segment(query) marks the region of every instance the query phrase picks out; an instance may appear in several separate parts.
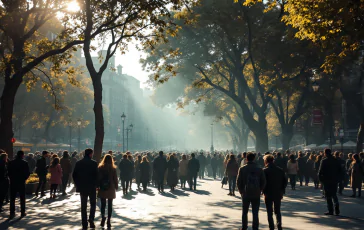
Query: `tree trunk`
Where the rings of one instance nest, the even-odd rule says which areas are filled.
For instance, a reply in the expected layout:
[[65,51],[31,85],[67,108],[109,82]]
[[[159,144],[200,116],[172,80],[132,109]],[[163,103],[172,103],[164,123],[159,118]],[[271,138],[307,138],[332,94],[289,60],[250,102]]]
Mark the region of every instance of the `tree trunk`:
[[16,93],[22,81],[22,77],[14,76],[10,79],[6,79],[5,82],[4,87],[1,98],[1,104],[0,119],[1,117],[0,126],[0,148],[6,151],[9,157],[9,159],[13,159],[14,156],[13,151],[13,144],[11,140],[14,136],[12,122],[13,111]]
[[103,146],[104,134],[104,119],[103,115],[102,94],[102,88],[101,77],[99,76],[92,76],[94,91],[94,103],[95,125],[95,132],[96,132],[94,144],[94,158],[98,163],[100,160]]
[[293,125],[287,125],[286,123],[285,127],[282,127],[282,151],[285,151],[289,149],[290,147],[290,143],[293,137]]
[[363,151],[364,134],[364,121],[362,120],[360,125],[357,137],[357,140],[356,153],[359,153]]
[[251,130],[254,134],[256,138],[256,146],[255,144],[256,152],[258,152],[263,153],[268,151],[269,150],[268,143],[267,123],[268,122],[260,120],[259,125],[259,126],[252,129]]

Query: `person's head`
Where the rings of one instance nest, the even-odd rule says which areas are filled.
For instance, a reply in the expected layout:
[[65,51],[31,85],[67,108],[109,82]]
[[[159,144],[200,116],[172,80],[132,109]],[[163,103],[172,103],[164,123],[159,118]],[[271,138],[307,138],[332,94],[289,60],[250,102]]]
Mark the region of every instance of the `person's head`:
[[139,162],[142,160],[142,156],[140,155],[139,156],[138,154],[137,159]]
[[360,152],[359,155],[361,159],[364,159],[364,152]]
[[47,156],[48,158],[49,152],[48,151],[42,151],[42,156],[46,158]]
[[108,154],[112,156],[113,155],[113,151],[111,149],[110,151],[109,149]]
[[235,155],[234,154],[230,154],[229,159],[230,160],[235,160]]
[[214,152],[213,157],[216,157],[218,155],[215,153]]
[[195,154],[193,152],[191,155],[192,158],[195,158]]
[[253,153],[248,153],[247,156],[247,161],[249,162],[253,162],[255,159],[255,154]]
[[127,155],[128,160],[132,161],[133,160],[133,156],[131,155]]
[[332,154],[331,149],[328,148],[324,150],[325,157],[329,157],[333,155]]
[[66,149],[63,153],[62,157],[65,158],[69,158],[69,154],[67,150]]
[[164,155],[163,151],[160,151],[159,154],[159,156],[163,157],[163,153]]
[[295,155],[294,154],[290,154],[289,156],[289,160],[292,162],[296,161],[295,160]]
[[17,158],[23,159],[25,154],[24,151],[20,150],[17,152]]
[[353,154],[351,153],[348,154],[348,159],[351,160],[352,160],[352,158]]
[[99,168],[115,168],[114,160],[112,156],[113,155],[107,154],[103,157],[103,158],[99,165]]
[[247,152],[243,152],[243,156],[242,154],[243,158],[245,158],[247,157]]
[[60,158],[56,157],[52,160],[52,166],[50,167],[54,167],[59,164],[59,159]]
[[128,155],[126,154],[124,154],[123,157],[123,159],[128,159]]
[[340,156],[340,152],[336,151],[334,153],[335,158],[339,158]]
[[29,153],[28,156],[29,158],[33,158],[34,156],[34,154],[33,153]]
[[0,156],[0,161],[2,161],[7,162],[8,158],[8,155],[4,152],[5,153],[1,153]]
[[275,155],[277,155],[277,157],[281,157],[282,154],[279,152]]
[[313,154],[311,154],[309,158],[311,160],[315,160],[315,155]]
[[354,154],[353,157],[352,157],[355,162],[359,163],[360,161],[360,159],[359,154]]
[[187,158],[187,157],[184,153],[182,156],[182,160],[186,160]]
[[304,153],[300,151],[299,150],[298,155],[300,158],[304,157]]
[[169,155],[169,160],[174,160],[175,158],[176,157],[172,154]]
[[87,157],[92,158],[93,154],[93,149],[89,148],[85,149],[85,154],[84,152],[85,157]]
[[[271,153],[269,152],[265,152],[264,155],[269,155]],[[260,153],[258,153],[258,156],[260,156]]]
[[148,159],[148,157],[147,156],[143,156],[141,162],[141,163],[145,162],[149,162]]
[[322,155],[317,155],[316,158],[316,162],[320,162],[322,159]]
[[267,154],[269,155],[265,155],[264,158],[264,164],[267,165],[268,165],[274,162],[274,156],[271,154]]

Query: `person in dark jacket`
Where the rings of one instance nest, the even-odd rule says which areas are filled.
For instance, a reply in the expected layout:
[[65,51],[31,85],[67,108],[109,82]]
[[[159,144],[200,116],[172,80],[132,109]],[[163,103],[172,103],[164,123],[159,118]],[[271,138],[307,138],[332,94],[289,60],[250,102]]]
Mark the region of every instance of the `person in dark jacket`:
[[189,181],[190,190],[193,190],[193,188],[196,192],[197,176],[200,169],[200,161],[195,158],[195,154],[193,152],[191,155],[191,158],[188,163],[188,167]]
[[307,186],[309,183],[309,178],[312,178],[314,182],[315,178],[315,174],[316,174],[314,166],[315,161],[314,154],[311,154],[308,159],[306,163],[306,169],[305,178]]
[[228,179],[229,187],[229,196],[235,196],[236,180],[239,168],[239,166],[235,158],[235,155],[231,154],[229,157],[229,160],[227,164],[225,175],[227,175]]
[[320,181],[319,180],[318,174],[322,159],[322,156],[321,155],[317,155],[315,161],[314,165],[315,175],[314,179],[315,189],[319,189],[319,185]]
[[147,156],[143,156],[142,160],[139,166],[140,172],[140,181],[142,185],[143,188],[143,192],[146,192],[147,186],[149,182],[150,178],[150,165],[148,161],[148,157]]
[[206,163],[206,158],[203,154],[203,152],[201,152],[197,159],[198,160],[200,165],[199,174],[199,179],[204,179],[204,176],[206,164],[207,162]]
[[68,151],[64,151],[63,154],[63,155],[60,161],[60,165],[62,169],[62,196],[67,195],[66,190],[67,185],[71,174],[72,172],[72,165],[71,160],[70,160]]
[[[303,184],[304,177],[306,173],[306,161],[307,161],[304,155],[304,153],[300,152],[299,152],[297,160],[299,171],[298,170],[298,175],[300,183],[300,186],[304,185]],[[309,177],[307,181],[306,186],[308,186],[309,179]]]
[[276,216],[278,230],[282,230],[281,206],[281,201],[285,193],[285,189],[287,185],[287,180],[285,172],[279,167],[277,167],[275,163],[273,163],[274,159],[273,155],[267,155],[264,157],[264,161],[266,168],[263,169],[265,175],[266,181],[266,185],[263,191],[265,198],[265,202],[266,206],[269,225],[270,230],[274,230],[273,209]]
[[90,228],[95,228],[94,220],[96,208],[96,192],[98,176],[98,165],[96,161],[92,160],[93,153],[93,149],[86,149],[84,154],[84,158],[76,163],[72,176],[76,187],[76,192],[80,192],[81,204],[81,211],[82,223],[83,229],[87,229],[88,225],[87,220],[87,202],[89,198],[90,204],[90,211],[89,220]]
[[129,185],[129,181],[130,181],[133,175],[133,171],[134,167],[133,163],[129,160],[128,159],[128,155],[124,153],[123,157],[118,166],[120,173],[120,177],[121,183],[123,190],[123,195],[127,195],[129,190],[128,189]]
[[346,160],[345,173],[346,171],[345,175],[346,174],[345,186],[349,186],[348,185],[350,181],[351,175],[351,165],[353,161],[352,158],[353,154],[351,153],[348,154],[348,159]]
[[341,153],[337,151],[336,153],[335,151],[335,157],[338,161],[340,163],[341,169],[341,175],[340,173],[338,180],[339,180],[338,187],[339,185],[339,190],[338,192],[341,196],[342,194],[342,192],[344,188],[345,172],[346,163],[344,159],[342,159]]
[[26,216],[25,209],[25,183],[29,176],[30,176],[29,169],[27,162],[23,160],[24,156],[24,152],[23,151],[19,151],[18,150],[16,159],[13,160],[9,162],[8,169],[8,173],[10,181],[10,214],[9,219],[13,219],[15,216],[15,200],[17,193],[19,193],[21,206],[21,217],[22,217]]
[[340,212],[339,203],[337,195],[338,180],[339,180],[341,173],[341,166],[339,161],[332,156],[331,149],[325,149],[324,152],[325,158],[321,162],[320,168],[318,173],[320,181],[323,183],[325,195],[327,200],[328,212],[325,213],[325,215],[334,215],[334,204],[335,206],[335,214],[339,216]]
[[162,150],[161,152],[160,150],[159,155],[157,158],[156,157],[153,163],[153,174],[155,174],[155,179],[157,184],[158,190],[158,191],[163,193],[164,191],[164,176],[167,169],[167,161]]
[[219,161],[217,157],[217,156],[216,152],[211,160],[211,166],[212,170],[213,178],[216,179],[217,169],[218,171],[218,163],[219,165],[218,161]]
[[31,175],[34,171],[36,166],[36,162],[34,158],[34,154],[33,153],[29,153],[26,160],[27,161],[30,173]]
[[179,162],[173,154],[171,154],[167,163],[168,174],[167,177],[167,182],[171,189],[171,191],[174,191],[175,187],[178,183],[178,176]]
[[280,152],[279,153],[278,151],[277,156],[274,161],[274,163],[276,166],[280,168],[285,172],[287,171],[287,163]]
[[37,173],[39,180],[38,187],[37,187],[35,195],[38,196],[40,188],[41,190],[41,197],[45,196],[45,192],[46,181],[47,183],[46,178],[48,171],[49,165],[47,165],[47,158],[49,158],[49,153],[48,151],[44,151],[42,152],[42,156],[41,158],[37,160],[36,166],[36,170],[35,172]]
[[8,192],[9,188],[8,168],[8,155],[2,150],[0,150],[0,191],[0,213],[3,211],[2,208],[4,200]]
[[351,170],[351,186],[353,193],[351,197],[356,197],[356,190],[358,190],[358,197],[361,197],[361,191],[363,179],[364,171],[364,169],[358,154],[354,154],[352,158],[353,158],[353,163],[352,161],[350,172]]

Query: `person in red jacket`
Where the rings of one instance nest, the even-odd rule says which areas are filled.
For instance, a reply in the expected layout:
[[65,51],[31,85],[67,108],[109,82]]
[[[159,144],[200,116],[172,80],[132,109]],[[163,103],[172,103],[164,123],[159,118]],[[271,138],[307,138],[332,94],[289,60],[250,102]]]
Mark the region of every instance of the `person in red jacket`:
[[61,160],[57,157],[55,157],[52,162],[52,164],[49,169],[49,171],[51,175],[49,182],[51,186],[50,189],[50,199],[55,199],[56,197],[56,191],[59,184],[62,184],[62,169],[59,163],[60,161]]

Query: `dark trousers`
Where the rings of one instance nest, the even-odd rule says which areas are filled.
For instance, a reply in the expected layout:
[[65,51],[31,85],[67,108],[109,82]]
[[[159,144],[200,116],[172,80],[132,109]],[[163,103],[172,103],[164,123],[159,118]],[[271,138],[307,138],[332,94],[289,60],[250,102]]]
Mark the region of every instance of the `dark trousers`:
[[200,179],[204,178],[205,168],[205,166],[200,166],[199,175],[199,177]]
[[243,209],[242,216],[242,228],[243,230],[247,230],[248,228],[248,217],[249,207],[251,203],[252,205],[253,223],[253,230],[255,230],[259,229],[259,214],[260,198],[256,198],[252,199],[248,198],[243,198],[242,201],[243,201],[242,205]]
[[361,188],[357,187],[359,188],[352,188],[353,194],[355,197],[356,195],[356,190],[358,190],[358,196],[361,197]]
[[295,188],[296,184],[296,175],[294,174],[290,174],[288,175],[290,180],[290,184],[292,189]]
[[13,185],[10,185],[10,215],[15,214],[15,201],[17,193],[19,193],[20,199],[21,209],[21,213],[25,213],[25,184],[17,184]]
[[[106,199],[102,198],[100,198],[101,202],[101,216],[104,217],[105,217],[106,201]],[[112,215],[112,207],[113,199],[108,199],[108,218],[110,219]]]
[[301,187],[304,179],[304,173],[300,172],[298,172],[299,182],[300,180],[300,182]]
[[344,189],[344,179],[343,179],[341,180],[340,180],[338,184],[339,190],[339,194],[342,194],[342,192]]
[[236,186],[236,182],[237,176],[230,176],[232,177],[228,177],[229,187],[229,191],[230,193],[234,193],[235,191]]
[[69,176],[70,178],[69,174],[63,174],[62,177],[62,192],[64,193],[66,192],[67,184],[68,186]]
[[335,208],[337,208],[339,207],[339,203],[337,195],[337,187],[338,187],[337,183],[328,183],[330,184],[325,183],[324,186],[324,190],[326,198],[328,210],[331,213],[333,213],[334,209],[334,204],[335,206]]
[[214,179],[216,179],[217,168],[216,167],[212,167],[212,174]]
[[129,185],[129,180],[127,180],[121,179],[121,185],[123,189],[123,191],[128,191]]
[[89,198],[90,206],[90,210],[89,219],[90,221],[94,221],[95,214],[96,208],[96,189],[93,189],[88,192],[84,193],[80,193],[81,201],[81,211],[82,223],[83,227],[87,227],[88,226],[87,211],[87,202]]
[[2,209],[3,203],[8,192],[9,188],[9,181],[2,181],[4,182],[0,182],[0,210]]
[[189,184],[191,191],[192,189],[196,190],[197,178],[197,174],[193,175],[190,175],[189,180]]
[[57,190],[58,184],[51,184],[50,189],[50,193],[51,197],[53,192],[53,195],[55,195]]
[[46,175],[42,175],[38,174],[39,179],[39,183],[37,188],[36,190],[36,194],[38,194],[40,189],[41,189],[41,194],[44,195],[46,183]]
[[146,190],[147,189],[148,181],[143,181],[142,184],[143,190]]
[[306,185],[308,185],[310,181],[310,175],[311,174],[307,173],[305,175],[305,181]]
[[156,175],[156,180],[157,186],[159,191],[163,191],[164,189],[164,173],[160,173]]
[[276,216],[277,228],[280,230],[282,229],[282,225],[281,208],[281,200],[280,198],[276,199],[265,198],[265,202],[267,211],[267,215],[268,219],[269,227],[270,230],[274,230],[274,228],[273,211]]

